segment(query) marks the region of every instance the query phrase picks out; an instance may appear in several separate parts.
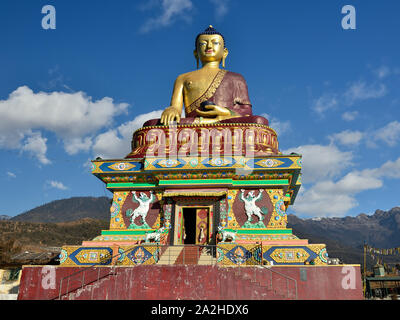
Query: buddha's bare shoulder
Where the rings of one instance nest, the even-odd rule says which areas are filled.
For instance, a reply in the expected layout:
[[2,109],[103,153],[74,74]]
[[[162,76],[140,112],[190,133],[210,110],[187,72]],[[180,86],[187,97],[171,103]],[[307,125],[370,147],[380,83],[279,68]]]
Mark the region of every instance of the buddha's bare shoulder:
[[177,81],[181,81],[183,82],[189,80],[190,80],[194,77],[196,77],[201,74],[200,70],[194,70],[189,72],[181,74],[177,77]]

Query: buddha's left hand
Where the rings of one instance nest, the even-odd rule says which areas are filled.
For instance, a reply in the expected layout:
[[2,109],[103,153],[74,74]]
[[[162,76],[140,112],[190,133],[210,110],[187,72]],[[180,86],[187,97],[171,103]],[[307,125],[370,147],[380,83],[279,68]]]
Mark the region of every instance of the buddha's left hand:
[[207,105],[206,104],[205,109],[209,109],[206,111],[202,111],[198,109],[196,109],[196,112],[201,116],[205,117],[224,116],[230,116],[231,114],[231,112],[227,108],[215,105]]

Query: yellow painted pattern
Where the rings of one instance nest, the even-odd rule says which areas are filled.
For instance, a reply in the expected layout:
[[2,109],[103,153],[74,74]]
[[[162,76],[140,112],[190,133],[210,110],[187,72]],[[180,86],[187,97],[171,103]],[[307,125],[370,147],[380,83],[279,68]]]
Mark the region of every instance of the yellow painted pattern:
[[[285,212],[284,216],[278,214],[277,210],[276,205],[279,201],[284,200],[283,190],[281,189],[267,189],[269,190],[265,190],[267,195],[269,196],[273,206],[273,211],[270,219],[268,223],[267,228],[281,229],[285,229],[287,224],[287,216]],[[284,208],[280,208],[282,209],[286,212],[287,207],[283,204]]]
[[235,215],[233,211],[233,204],[239,191],[240,190],[235,189],[232,189],[228,190],[228,200],[227,198],[228,204],[228,224],[227,228],[240,228],[240,226],[236,219]]
[[110,209],[111,216],[110,223],[110,230],[122,229],[126,229],[126,228],[123,217],[122,211],[122,207],[129,193],[128,191],[123,191],[119,192],[114,192],[113,198],[113,202]]
[[[149,265],[156,264],[158,260],[160,255],[158,250],[160,249],[156,246],[150,245],[138,245],[134,246],[121,246],[119,249],[120,252],[123,252],[115,262],[116,265],[126,266],[129,265],[138,265],[140,264],[145,265]],[[152,255],[146,259],[146,251]],[[134,261],[130,260],[133,259]],[[134,249],[137,248],[137,250]]]
[[[217,260],[219,265],[228,266],[249,265],[253,265],[254,263],[253,261],[246,258],[246,250],[251,251],[255,249],[258,245],[254,244],[246,244],[226,243],[219,243],[217,253]],[[232,249],[234,249],[233,253],[237,263],[236,263],[231,260],[226,256]],[[221,260],[221,254],[223,254],[223,258]]]
[[[163,159],[157,158],[146,158],[147,164],[145,170],[157,170],[164,169],[168,170],[205,169],[217,169],[221,168],[232,169],[240,168],[257,171],[262,170],[270,170],[301,169],[297,162],[298,157],[286,156],[284,157],[290,159],[294,162],[289,166],[277,167],[283,163],[277,156],[267,156],[262,159],[256,159],[239,156],[224,156],[224,155],[213,157],[211,155],[204,157],[190,157],[168,158]],[[258,165],[262,166],[264,168],[253,168],[252,166],[253,160]],[[251,164],[249,167],[248,163]]]

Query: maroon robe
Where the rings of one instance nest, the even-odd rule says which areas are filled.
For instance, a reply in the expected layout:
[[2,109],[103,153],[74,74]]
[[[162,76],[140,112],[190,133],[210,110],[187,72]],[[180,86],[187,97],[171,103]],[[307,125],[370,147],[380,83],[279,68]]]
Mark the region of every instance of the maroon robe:
[[[200,97],[189,106],[185,107],[185,111],[186,117],[180,120],[179,124],[192,124],[197,116],[198,119],[200,116],[196,111],[204,101],[210,101],[219,106],[229,109],[234,117],[229,119],[221,120],[215,123],[254,123],[266,125],[268,126],[268,120],[260,116],[254,116],[252,113],[252,106],[249,100],[248,93],[248,88],[245,79],[240,74],[224,70],[220,70],[213,80],[209,87],[201,97]],[[160,119],[151,119],[153,120],[146,121],[143,126],[148,126],[161,125]]]

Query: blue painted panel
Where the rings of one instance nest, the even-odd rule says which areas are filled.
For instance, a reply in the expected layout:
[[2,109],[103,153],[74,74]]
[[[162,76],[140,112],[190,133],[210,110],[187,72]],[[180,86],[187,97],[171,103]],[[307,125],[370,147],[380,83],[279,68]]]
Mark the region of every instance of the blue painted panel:
[[305,250],[309,255],[309,256],[306,261],[309,262],[314,259],[318,257],[318,255],[306,246],[293,246],[289,247],[285,246],[274,246],[267,250],[263,255],[263,259],[268,260],[266,261],[271,261],[276,265],[304,265],[304,263],[295,262],[293,263],[288,262],[286,263],[279,263],[274,260],[275,259],[271,257],[271,255],[276,249],[298,249],[300,248]]
[[[122,161],[117,161],[115,162],[106,162],[99,166],[99,169],[103,171],[104,172],[123,172],[138,171],[142,170],[143,166],[144,165],[140,162]],[[123,169],[119,170],[111,168],[112,165],[119,164],[120,163],[125,163],[129,165],[133,165],[133,167],[129,169]]]
[[225,157],[221,156],[223,157],[218,157],[210,158],[206,159],[201,162],[205,167],[214,168],[219,168],[232,167],[236,162],[237,161],[233,158],[229,157]]
[[[113,253],[112,249],[108,247],[83,247],[79,248],[73,252],[68,256],[72,261],[78,265],[91,265],[96,264],[103,265],[107,265],[111,264],[112,258],[111,258]],[[86,263],[81,263],[76,257],[82,250],[87,251],[93,251],[107,250],[110,256],[110,259],[108,259],[101,263],[94,263],[90,262]]]
[[[272,168],[270,169],[278,168],[282,168],[289,167],[294,164],[293,163],[292,159],[288,158],[273,158],[269,159],[251,159],[246,162],[247,167],[262,168]],[[277,165],[273,165],[273,161],[282,162],[281,164]],[[271,162],[271,166],[265,164],[263,164],[269,161]]]
[[156,161],[152,163],[153,166],[160,169],[177,168],[181,168],[187,163],[182,159],[157,159]]

